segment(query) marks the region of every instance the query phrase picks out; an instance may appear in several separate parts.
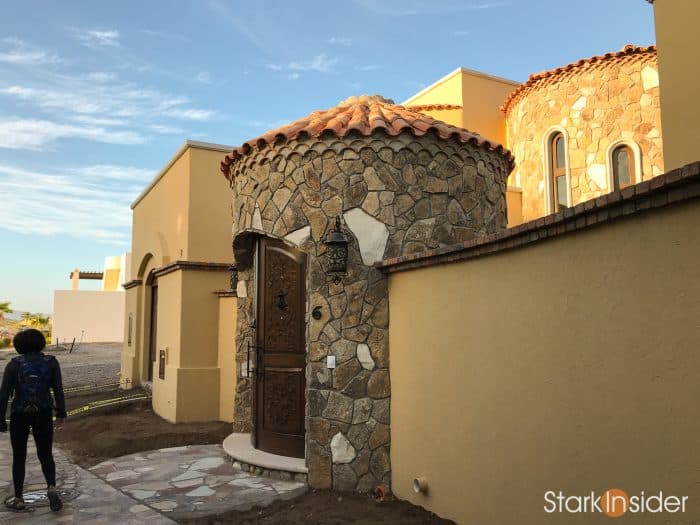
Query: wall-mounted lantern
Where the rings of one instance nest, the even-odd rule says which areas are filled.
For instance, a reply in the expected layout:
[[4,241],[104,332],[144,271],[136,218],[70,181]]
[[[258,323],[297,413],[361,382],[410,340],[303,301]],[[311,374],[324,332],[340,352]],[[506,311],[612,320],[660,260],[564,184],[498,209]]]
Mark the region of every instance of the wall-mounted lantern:
[[326,253],[328,265],[327,273],[333,276],[333,282],[337,284],[342,281],[342,275],[346,274],[347,270],[348,252],[348,247],[349,241],[341,226],[339,215],[335,220],[335,226],[333,230],[328,233],[323,241],[327,248]]

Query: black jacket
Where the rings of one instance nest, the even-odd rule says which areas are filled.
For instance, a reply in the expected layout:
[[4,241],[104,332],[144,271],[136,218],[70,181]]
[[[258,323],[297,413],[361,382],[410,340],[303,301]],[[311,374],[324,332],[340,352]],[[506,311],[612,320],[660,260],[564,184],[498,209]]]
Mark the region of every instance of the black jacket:
[[[9,399],[14,393],[17,386],[19,376],[20,364],[17,359],[13,359],[7,365],[4,372],[2,383],[0,390],[0,428],[5,425],[5,416]],[[57,360],[51,355],[49,360],[50,380],[49,385],[53,392],[56,417],[62,418],[66,417],[65,400],[64,396],[60,366]],[[34,359],[43,358],[44,354],[40,352],[24,354],[25,358]],[[13,404],[11,412],[15,413],[15,408]]]

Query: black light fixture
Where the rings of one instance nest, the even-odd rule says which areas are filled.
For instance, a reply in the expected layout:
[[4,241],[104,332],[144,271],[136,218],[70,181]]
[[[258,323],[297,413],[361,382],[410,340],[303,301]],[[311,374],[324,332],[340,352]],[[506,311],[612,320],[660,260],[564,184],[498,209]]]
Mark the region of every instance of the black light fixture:
[[342,275],[346,274],[347,270],[348,250],[348,246],[349,242],[341,226],[340,219],[338,215],[335,220],[335,226],[333,230],[328,233],[323,241],[327,248],[326,252],[328,264],[327,273],[333,275],[333,282],[337,284],[342,281]]

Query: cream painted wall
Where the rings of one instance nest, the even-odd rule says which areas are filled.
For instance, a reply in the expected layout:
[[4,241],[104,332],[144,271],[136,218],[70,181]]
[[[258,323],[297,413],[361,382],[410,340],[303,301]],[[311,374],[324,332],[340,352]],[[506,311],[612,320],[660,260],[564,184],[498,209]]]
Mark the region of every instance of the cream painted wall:
[[697,28],[700,21],[700,3],[696,0],[656,0],[654,4],[657,48],[660,81],[661,113],[665,169],[670,170],[700,159],[700,105],[698,101],[698,91],[700,84],[700,68],[697,63],[700,52],[700,33]]
[[[157,323],[156,352],[156,361],[154,365],[152,388],[154,411],[166,420],[173,422],[177,421],[177,398],[178,370],[180,363],[182,324],[182,307],[183,303],[182,290],[182,272],[176,271],[158,278],[158,300]],[[158,374],[158,354],[160,350],[166,350],[166,358],[165,379],[159,379]],[[143,347],[144,355],[148,355],[148,337],[145,337]]]
[[506,191],[506,199],[508,227],[513,227],[523,223],[522,208],[522,191],[520,188],[512,187],[508,187]]
[[177,260],[186,260],[188,256],[188,224],[190,181],[190,155],[191,149],[187,147],[160,179],[137,204],[133,209],[132,238],[132,278],[146,278],[143,272],[139,272],[145,257],[150,253],[154,258],[158,267]]
[[232,220],[230,191],[228,182],[219,169],[224,155],[220,150],[211,150],[190,148],[189,232],[188,239],[188,260],[193,261],[220,262],[232,262],[231,234]]
[[[700,281],[697,277],[697,262],[700,258],[700,200],[691,202],[487,257],[390,275],[391,407],[393,489],[398,496],[463,524],[601,524],[606,518],[586,514],[550,515],[543,513],[544,491],[552,489],[580,495],[617,486],[633,494],[643,490],[690,496],[692,504],[682,523],[700,520],[697,490],[700,479],[700,420],[696,401],[700,396]],[[681,523],[679,515],[646,515],[640,523]],[[429,494],[415,495],[410,482],[417,476],[427,477]]]
[[116,291],[68,291],[56,290],[54,295],[52,334],[52,340],[70,343],[74,337],[77,341],[90,342],[121,342],[123,338],[123,332],[125,305],[125,297],[124,292]]
[[519,84],[516,82],[461,68],[435,83],[408,100],[403,105],[444,104],[463,105],[462,111],[449,110],[425,111],[430,115],[439,120],[476,132],[485,137],[506,146],[506,130],[505,117],[499,109],[506,98]]
[[[140,300],[142,293],[142,286],[138,286],[125,290],[125,317],[123,339],[123,345],[121,357],[120,387],[124,389],[129,389],[141,383],[143,379],[140,375],[137,357],[137,349],[141,348],[142,335],[140,325],[141,319],[135,315],[139,308]],[[131,341],[129,337],[129,316],[132,316],[131,335]]]
[[[158,277],[158,318],[157,351],[166,350],[166,362],[165,379],[158,378],[158,363],[154,367],[153,390],[153,406],[156,413],[167,420],[174,422],[209,421],[219,419],[221,403],[219,395],[221,382],[219,367],[219,299],[213,292],[218,289],[224,289],[228,283],[229,272],[213,271],[185,270],[174,272]],[[228,418],[233,415],[233,403],[231,403]]]
[[235,347],[237,312],[237,297],[220,297],[219,302],[218,351],[218,364],[220,373],[219,396],[219,420],[233,423],[234,409],[234,397],[237,381]]

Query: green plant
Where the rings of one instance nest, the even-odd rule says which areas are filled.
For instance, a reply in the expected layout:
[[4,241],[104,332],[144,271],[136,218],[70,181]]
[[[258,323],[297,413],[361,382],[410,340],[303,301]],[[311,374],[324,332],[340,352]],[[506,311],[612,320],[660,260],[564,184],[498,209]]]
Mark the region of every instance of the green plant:
[[10,303],[9,301],[7,302],[0,302],[0,322],[4,320],[4,315],[9,313],[13,313],[13,311],[10,307]]
[[0,348],[8,348],[10,347],[12,342],[11,338],[7,337],[3,337],[5,338],[0,338]]

